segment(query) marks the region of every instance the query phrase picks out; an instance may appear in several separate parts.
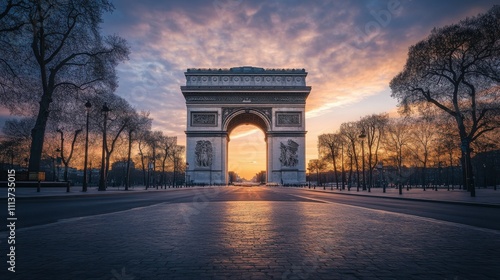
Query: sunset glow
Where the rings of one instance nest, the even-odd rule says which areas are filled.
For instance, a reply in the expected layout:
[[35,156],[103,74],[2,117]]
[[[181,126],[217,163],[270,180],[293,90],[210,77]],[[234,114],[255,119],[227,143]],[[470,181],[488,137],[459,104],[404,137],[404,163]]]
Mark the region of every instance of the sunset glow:
[[[364,115],[386,112],[395,112],[397,102],[391,98],[388,83],[402,68],[406,59],[408,47],[426,37],[434,27],[446,25],[487,10],[498,1],[454,1],[452,6],[447,2],[399,0],[379,1],[253,1],[233,0],[197,1],[140,1],[124,0],[114,2],[116,10],[111,14],[107,14],[102,25],[104,34],[118,34],[127,40],[131,48],[130,60],[118,67],[120,85],[116,93],[126,99],[139,110],[150,111],[154,129],[163,131],[166,135],[177,136],[179,144],[185,145],[186,115],[185,101],[178,87],[185,84],[184,72],[188,68],[226,68],[247,65],[268,68],[304,68],[308,72],[307,84],[313,87],[307,102],[307,138],[306,161],[317,156],[317,135],[337,130],[342,122],[359,120]],[[238,165],[240,175],[249,179],[263,167],[240,163],[237,159],[245,158],[249,153],[244,144],[264,137],[261,132],[251,127],[233,132],[229,163]],[[259,144],[259,161],[265,153],[265,146]],[[8,118],[8,112],[0,108],[1,120]]]

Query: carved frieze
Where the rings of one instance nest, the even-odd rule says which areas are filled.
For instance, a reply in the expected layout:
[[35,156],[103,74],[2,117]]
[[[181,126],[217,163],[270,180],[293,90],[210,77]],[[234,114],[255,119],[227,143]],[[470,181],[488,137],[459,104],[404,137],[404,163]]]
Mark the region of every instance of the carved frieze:
[[209,167],[212,165],[213,153],[212,143],[210,141],[206,140],[201,140],[196,142],[195,153],[195,159],[197,167]]
[[302,113],[300,112],[276,112],[276,126],[293,127],[301,126],[302,124]]
[[218,125],[217,120],[217,116],[218,116],[217,112],[191,112],[191,126],[195,127],[202,126],[200,127],[208,126],[210,127]]
[[290,139],[286,143],[280,142],[280,150],[281,154],[279,159],[283,167],[293,167],[297,166],[298,162],[298,157],[297,153],[299,145],[299,144]]
[[252,86],[305,86],[305,75],[275,75],[270,74],[266,75],[208,75],[198,76],[200,75],[186,76],[186,86],[218,86],[222,85],[231,86],[237,85]]

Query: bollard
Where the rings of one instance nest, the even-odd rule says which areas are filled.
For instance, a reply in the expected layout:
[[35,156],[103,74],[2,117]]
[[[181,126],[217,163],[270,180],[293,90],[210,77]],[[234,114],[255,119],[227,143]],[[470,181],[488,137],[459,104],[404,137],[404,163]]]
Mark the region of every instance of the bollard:
[[67,184],[66,187],[66,192],[70,192],[70,182],[68,181],[65,183]]
[[37,188],[37,192],[40,192],[41,188],[41,182],[42,181],[38,180]]

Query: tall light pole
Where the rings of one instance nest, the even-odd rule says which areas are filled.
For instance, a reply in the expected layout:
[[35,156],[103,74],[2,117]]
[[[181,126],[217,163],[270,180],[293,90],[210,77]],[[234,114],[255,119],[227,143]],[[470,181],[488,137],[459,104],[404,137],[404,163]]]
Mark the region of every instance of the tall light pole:
[[[365,170],[365,162],[364,155],[365,157],[364,150],[364,138],[366,138],[366,136],[365,129],[363,128],[359,137],[361,139],[362,151],[362,163],[363,181],[363,190],[366,190]],[[369,192],[372,190],[368,189]]]
[[98,190],[101,191],[105,191],[106,189],[106,170],[105,165],[106,147],[107,143],[106,142],[107,117],[110,110],[106,103],[105,102],[101,110],[103,114],[104,118],[103,137],[102,150],[101,169],[99,182],[99,186]]
[[188,187],[188,182],[189,178],[188,174],[189,164],[190,163],[186,162],[185,178],[185,186]]
[[87,191],[87,171],[88,151],[88,145],[89,125],[89,115],[90,109],[92,105],[88,100],[85,104],[86,110],[86,131],[85,146],[84,165],[83,178],[83,182],[82,191],[85,192]]
[[345,173],[344,166],[344,157],[343,140],[341,143],[341,169],[342,173],[341,177],[342,183],[342,188],[340,189],[345,190],[344,173]]
[[[60,179],[60,171],[61,159],[60,157],[56,157],[57,173],[57,179],[58,183]],[[56,152],[58,155],[61,151],[61,149],[59,148],[58,149],[57,147]]]

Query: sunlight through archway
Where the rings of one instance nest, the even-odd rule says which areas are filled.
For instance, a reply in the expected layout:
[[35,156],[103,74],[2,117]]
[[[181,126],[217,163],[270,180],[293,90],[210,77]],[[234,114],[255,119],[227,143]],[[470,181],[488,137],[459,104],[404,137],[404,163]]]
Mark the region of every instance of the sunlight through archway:
[[228,158],[229,172],[234,171],[241,179],[251,180],[259,171],[266,171],[266,147],[265,136],[262,130],[253,125],[240,125],[231,131],[229,144],[228,145]]

